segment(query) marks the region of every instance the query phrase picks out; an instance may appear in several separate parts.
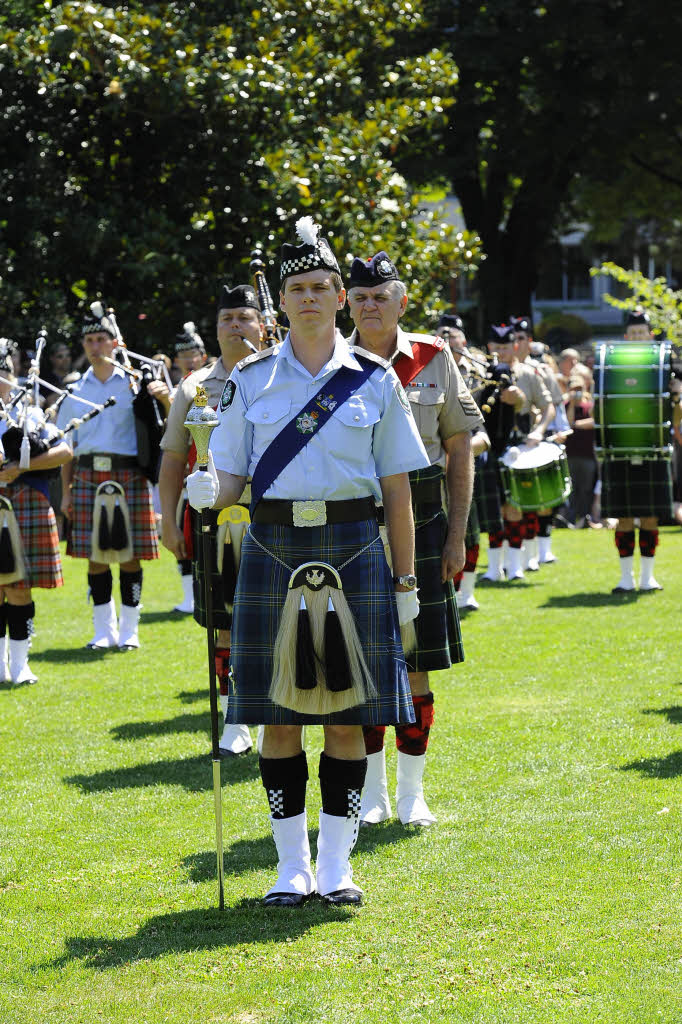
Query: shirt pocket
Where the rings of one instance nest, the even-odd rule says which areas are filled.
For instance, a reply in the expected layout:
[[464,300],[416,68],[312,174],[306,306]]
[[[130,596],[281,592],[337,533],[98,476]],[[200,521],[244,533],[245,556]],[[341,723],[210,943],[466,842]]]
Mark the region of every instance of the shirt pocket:
[[252,424],[253,430],[253,452],[261,454],[264,449],[281,431],[291,419],[291,400],[280,397],[270,397],[266,395],[260,397],[247,408],[244,414],[246,420]]
[[380,421],[381,413],[378,404],[359,396],[352,396],[333,414],[345,427],[358,428],[370,428]]
[[435,441],[439,435],[439,419],[445,400],[445,392],[437,388],[412,388],[408,385],[406,392],[419,433],[423,440]]

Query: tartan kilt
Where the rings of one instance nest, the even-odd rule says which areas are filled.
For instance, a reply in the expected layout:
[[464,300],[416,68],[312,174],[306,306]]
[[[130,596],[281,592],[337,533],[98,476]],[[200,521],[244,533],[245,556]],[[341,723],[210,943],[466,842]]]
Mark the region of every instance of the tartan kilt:
[[[228,707],[226,721],[235,724],[348,724],[385,725],[414,722],[414,712],[402,647],[391,572],[386,561],[376,519],[308,528],[252,523],[244,538],[233,613]],[[268,697],[272,676],[274,647],[291,571],[307,561],[322,560],[338,568],[371,541],[371,546],[340,571],[345,596],[353,613],[369,671],[375,683],[377,696],[364,704],[329,715],[306,715],[274,704]],[[286,566],[258,547],[253,537]]]
[[[207,513],[210,521],[211,569],[211,582],[213,610],[213,629],[230,630],[232,625],[232,608],[234,600],[234,591],[231,587],[227,593],[222,575],[218,572],[216,539],[219,510],[208,509]],[[188,506],[191,525],[193,552],[192,570],[193,578],[194,610],[194,619],[203,629],[207,627],[204,586],[205,573],[201,527],[201,517],[193,507]]]
[[465,660],[459,618],[453,581],[441,582],[441,557],[448,530],[448,517],[443,508],[433,505],[415,506],[415,569],[419,591],[419,613],[415,623],[417,642],[416,648],[406,658],[409,671],[417,672],[442,669],[446,669]]
[[472,499],[468,518],[465,537],[465,547],[467,551],[480,544],[480,540],[481,532],[477,508]]
[[72,490],[72,501],[73,505],[66,550],[68,555],[78,558],[90,558],[94,500],[97,487],[106,480],[114,480],[123,486],[129,511],[132,537],[133,559],[151,560],[159,557],[156,517],[154,512],[151,485],[140,469],[124,469],[105,471],[96,471],[90,468],[79,467],[74,474]]
[[504,497],[498,463],[498,457],[492,451],[488,451],[484,456],[476,456],[473,493],[473,500],[478,518],[480,533],[486,533],[497,532],[503,529],[502,506],[504,502]]
[[28,578],[11,585],[21,588],[35,587],[49,589],[63,586],[63,580],[58,531],[54,511],[48,500],[41,492],[27,484],[16,482],[9,485],[4,485],[0,491],[12,504],[21,537],[28,574]]
[[661,459],[647,459],[638,465],[626,460],[606,460],[601,462],[601,515],[606,518],[624,518],[648,516],[654,516],[665,522],[671,521],[673,516],[672,470],[670,461]]

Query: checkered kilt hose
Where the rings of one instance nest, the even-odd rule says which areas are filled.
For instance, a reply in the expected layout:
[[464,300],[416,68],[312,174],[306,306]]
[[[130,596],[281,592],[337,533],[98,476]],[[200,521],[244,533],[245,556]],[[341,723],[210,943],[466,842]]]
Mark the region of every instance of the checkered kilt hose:
[[501,508],[504,501],[504,497],[499,470],[497,456],[489,450],[484,458],[479,455],[475,460],[475,469],[472,507],[475,506],[480,533],[496,532],[504,528]]
[[72,493],[73,506],[67,543],[67,555],[78,558],[90,558],[94,500],[97,487],[107,480],[114,480],[123,486],[129,510],[132,536],[133,558],[148,560],[159,558],[158,541],[151,486],[142,472],[136,469],[97,471],[89,468],[79,467],[74,474]]
[[[235,597],[231,643],[231,673],[226,721],[236,724],[394,724],[414,722],[414,713],[401,641],[391,572],[386,561],[376,522],[371,520],[310,528],[252,523],[243,541],[241,562]],[[377,690],[377,696],[365,704],[326,716],[309,716],[273,704],[268,698],[273,666],[273,652],[281,613],[287,594],[290,570],[258,547],[253,537],[293,570],[306,561],[322,560],[337,568],[372,541],[371,546],[340,571],[345,596],[353,613],[367,664]]]
[[17,482],[0,488],[0,494],[8,498],[12,504],[21,537],[28,574],[28,578],[13,585],[22,588],[36,587],[49,589],[63,586],[63,580],[58,531],[54,511],[45,496],[39,491],[25,483]]
[[664,523],[669,523],[673,517],[673,496],[671,463],[667,460],[648,459],[637,465],[625,460],[605,460],[601,465],[602,492],[601,497],[601,515],[606,518],[625,518],[645,516],[656,516]]
[[[211,527],[210,534],[212,567],[211,578],[213,613],[213,629],[230,630],[232,623],[232,613],[231,609],[234,599],[234,591],[226,594],[222,575],[218,573],[216,539],[218,511],[209,509],[207,513]],[[205,575],[201,526],[201,515],[190,507],[189,511],[191,520],[193,549],[194,555],[192,565],[193,576],[194,614],[195,621],[206,629],[205,586]],[[231,548],[226,552],[231,558]]]
[[[448,517],[441,503],[430,502],[413,506],[415,525],[415,572],[418,580],[420,608],[416,624],[417,648],[407,657],[408,671],[424,671],[446,669],[464,660],[464,654],[454,586],[451,580],[443,584],[441,580],[441,560],[448,529]],[[428,480],[443,479],[443,470],[438,465],[409,473],[411,487]]]

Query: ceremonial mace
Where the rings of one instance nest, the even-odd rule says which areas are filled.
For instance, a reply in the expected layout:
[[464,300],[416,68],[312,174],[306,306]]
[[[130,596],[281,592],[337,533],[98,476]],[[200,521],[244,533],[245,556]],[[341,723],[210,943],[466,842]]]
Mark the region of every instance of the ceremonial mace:
[[[221,766],[219,746],[218,699],[215,672],[215,640],[213,624],[213,610],[211,580],[212,573],[211,528],[207,509],[202,508],[200,512],[204,574],[204,601],[205,605],[208,653],[214,799],[215,811],[217,867],[219,890],[219,910],[224,910],[224,873],[221,784]],[[211,434],[218,424],[216,413],[208,404],[208,397],[204,388],[197,386],[194,402],[184,424],[192,436],[197,452],[197,466],[201,472],[208,472],[208,452]]]

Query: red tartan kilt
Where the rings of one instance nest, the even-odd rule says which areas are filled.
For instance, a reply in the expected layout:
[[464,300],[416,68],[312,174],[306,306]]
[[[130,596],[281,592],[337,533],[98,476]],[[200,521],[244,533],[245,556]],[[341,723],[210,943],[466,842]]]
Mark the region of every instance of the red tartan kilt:
[[72,513],[67,544],[67,555],[78,558],[90,558],[94,502],[97,486],[108,480],[114,480],[123,486],[129,511],[132,537],[133,558],[147,560],[159,558],[158,539],[151,487],[147,479],[138,469],[128,469],[101,471],[80,467],[74,473],[72,492]]
[[51,589],[62,586],[63,581],[58,532],[54,512],[47,498],[40,492],[27,484],[19,481],[2,488],[0,492],[11,501],[22,541],[29,578],[12,585],[23,588],[35,587]]

